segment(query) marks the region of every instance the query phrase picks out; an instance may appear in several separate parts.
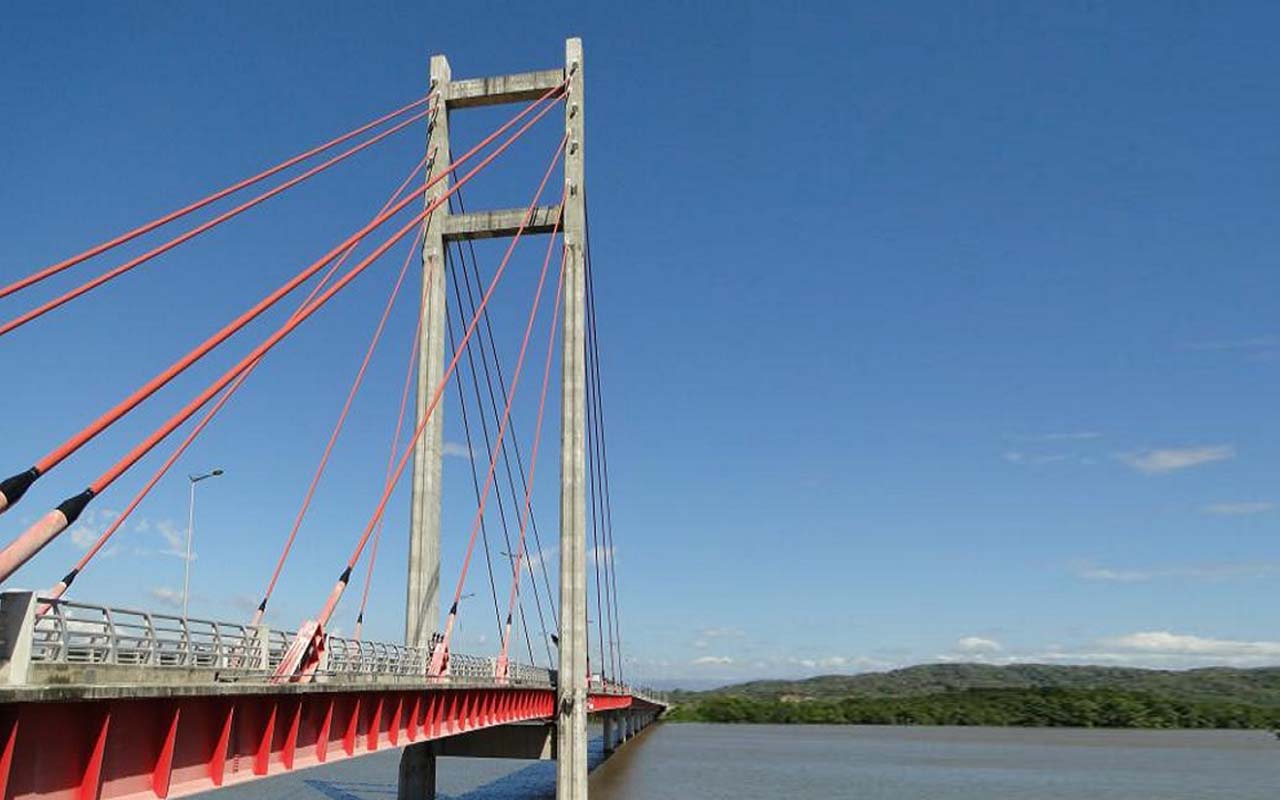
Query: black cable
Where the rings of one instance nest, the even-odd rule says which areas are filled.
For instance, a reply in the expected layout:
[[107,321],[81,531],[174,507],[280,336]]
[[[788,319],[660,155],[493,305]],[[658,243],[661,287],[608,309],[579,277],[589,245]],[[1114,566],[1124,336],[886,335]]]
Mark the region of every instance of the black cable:
[[[543,557],[544,552],[536,519],[531,505],[529,523],[533,533],[542,569],[548,604],[552,618],[557,621],[558,633],[558,619],[545,561]],[[494,360],[494,364],[500,390],[505,397],[507,389],[500,359],[497,352],[489,311],[486,307],[483,318]],[[522,490],[529,490],[524,462],[518,436],[514,436],[514,418],[508,422],[512,425],[513,434],[512,447],[516,457]],[[468,240],[468,246],[471,256],[472,270],[475,280],[477,293],[482,285],[473,241]],[[460,188],[455,194],[460,212],[465,213],[465,202]],[[468,295],[474,307],[475,299],[471,293],[470,279],[467,283]]]
[[[496,591],[496,584],[492,563],[487,533],[487,526],[483,515],[480,515],[480,525],[489,580],[493,597],[495,618],[499,642],[503,636],[504,628]],[[466,400],[461,377],[462,369],[454,368],[454,382],[457,392],[468,453],[474,452]],[[474,460],[469,458],[474,493],[478,510],[481,502],[481,491]],[[448,342],[451,351],[457,352],[452,317],[447,312],[445,318]],[[448,266],[449,259],[446,251],[445,258],[445,271],[452,274]]]
[[600,436],[602,471],[604,479],[605,530],[609,568],[612,574],[612,613],[618,660],[616,671],[619,682],[624,681],[624,661],[622,648],[621,627],[617,594],[617,579],[611,504],[611,486],[607,455],[607,442],[605,436],[605,424],[600,373],[600,364],[596,307],[591,252],[591,243],[589,217],[589,206],[584,192],[584,218],[586,250],[585,264],[586,268],[587,311],[589,340],[594,357],[593,375],[596,388],[595,396],[600,424]]
[[[601,561],[603,557],[599,536],[601,509],[601,481],[598,476],[599,460],[596,453],[598,437],[595,433],[594,404],[592,399],[591,380],[585,381],[587,405],[586,414],[586,447],[588,467],[588,496],[591,514],[591,535],[593,551],[592,555],[597,612],[597,623],[600,658],[599,663],[602,677],[606,677],[614,662],[611,651],[606,662],[605,630],[608,612],[602,600]],[[590,370],[584,363],[584,368],[589,378]],[[610,623],[609,639],[612,639],[612,628]]]
[[[493,444],[490,435],[478,381],[478,372],[472,347],[473,341],[469,341],[465,349],[468,363],[470,367],[471,382],[477,410],[479,411],[481,428],[486,447],[485,452],[487,456],[493,452]],[[514,570],[514,559],[508,521],[500,487],[495,492],[503,535],[507,550],[509,565]],[[450,269],[450,282],[452,286],[460,320],[465,317],[457,273],[458,269]],[[531,663],[535,661],[532,651],[531,641],[525,617],[521,613],[521,621]],[[499,641],[503,639],[505,633],[500,628]],[[472,471],[475,471],[474,459],[472,459]],[[482,347],[477,344],[477,348],[483,353]],[[500,446],[505,451],[505,441]],[[475,314],[474,307],[471,312],[473,318]],[[475,333],[479,333],[478,326]],[[466,273],[463,268],[464,278]]]
[[[558,626],[546,561],[531,499],[528,520],[533,532],[551,616]],[[555,663],[545,620],[542,613],[542,601],[532,560],[526,557],[526,563],[533,587],[536,606],[549,662]],[[505,379],[497,349],[489,311],[486,306],[482,315],[488,335],[487,339],[492,356],[501,394],[505,398],[507,391]],[[464,270],[463,281],[466,288],[468,301],[474,315],[476,307],[476,294],[483,285],[473,243],[468,241],[471,258],[471,271],[475,276],[476,288],[474,292],[471,283],[471,275]],[[480,340],[481,366],[484,372],[492,409],[496,417],[499,413],[497,399],[498,395],[494,390],[487,353],[484,344],[486,338],[478,327],[477,334]],[[511,431],[511,449],[515,452],[522,488],[527,494],[530,490],[515,425],[513,414],[508,416],[508,426]],[[517,495],[505,439],[501,449],[513,504],[519,507],[521,503]],[[456,194],[459,210],[465,211],[460,191]],[[466,259],[459,244],[459,252],[465,268]]]

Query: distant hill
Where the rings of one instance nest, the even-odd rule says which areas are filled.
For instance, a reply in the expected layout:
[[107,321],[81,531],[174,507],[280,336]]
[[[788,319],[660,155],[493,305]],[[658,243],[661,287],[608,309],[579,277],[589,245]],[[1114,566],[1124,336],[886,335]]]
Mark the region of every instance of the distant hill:
[[728,696],[764,700],[834,700],[852,697],[881,698],[902,698],[979,689],[1098,689],[1155,694],[1165,698],[1201,702],[1226,702],[1280,709],[1280,667],[1248,669],[1217,667],[1181,671],[1107,667],[1028,664],[997,666],[969,663],[921,665],[886,672],[851,675],[829,675],[800,680],[760,680],[699,692],[677,692],[677,699],[694,700],[711,696]]

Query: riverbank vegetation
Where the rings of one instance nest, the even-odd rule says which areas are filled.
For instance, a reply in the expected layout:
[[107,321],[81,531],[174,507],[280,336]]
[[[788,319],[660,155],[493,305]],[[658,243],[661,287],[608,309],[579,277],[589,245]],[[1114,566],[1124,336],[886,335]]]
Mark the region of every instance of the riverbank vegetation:
[[1147,692],[1106,689],[1041,688],[1037,689],[969,689],[904,696],[848,696],[840,699],[766,698],[729,694],[701,693],[681,698],[677,707],[667,716],[669,720],[726,723],[921,725],[1133,728],[1203,728],[1280,729],[1280,708],[1216,700],[1189,700]]

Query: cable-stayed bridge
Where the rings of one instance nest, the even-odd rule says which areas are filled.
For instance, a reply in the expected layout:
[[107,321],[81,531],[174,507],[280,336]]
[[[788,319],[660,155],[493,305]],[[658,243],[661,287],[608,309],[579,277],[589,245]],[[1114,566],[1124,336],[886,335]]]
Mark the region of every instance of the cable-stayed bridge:
[[[65,322],[81,298],[126,273],[163,268],[164,255],[401,132],[427,129],[426,154],[397,183],[382,206],[321,256],[134,389],[76,432],[0,483],[0,513],[12,510],[36,483],[58,481],[60,464],[101,441],[98,437],[126,416],[162,420],[124,452],[108,453],[103,470],[33,522],[6,535],[0,557],[0,783],[0,798],[169,798],[392,748],[401,748],[400,797],[434,797],[435,758],[442,754],[556,759],[558,797],[586,798],[588,715],[602,717],[609,751],[661,714],[665,698],[630,684],[625,676],[584,164],[585,93],[582,42],[569,39],[563,68],[456,81],[444,56],[432,57],[428,94],[320,145],[50,266],[2,280],[0,301],[0,353],[13,330]],[[110,570],[100,556],[123,525],[209,426],[283,340],[307,335],[310,321],[363,274],[386,264],[397,244],[407,248],[386,303],[373,311],[372,335],[336,419],[316,444],[323,448],[290,528],[252,556],[271,566],[256,612],[243,620],[214,620],[99,604],[76,593],[76,579],[88,569]],[[273,593],[296,545],[392,312],[421,274],[415,326],[386,462],[373,466],[385,480],[344,564],[316,580],[333,581],[323,606],[286,628],[266,624]],[[368,641],[362,634],[386,513],[399,486],[407,482],[411,494],[404,642]],[[500,167],[529,130],[564,124],[525,207],[466,211],[462,190],[478,175]],[[61,578],[30,574],[32,560],[152,453],[168,453],[124,508]],[[462,419],[475,506],[457,576],[440,574],[445,406]],[[283,323],[165,418],[147,401],[269,311],[289,308]],[[502,365],[491,302],[519,245],[535,239],[540,266],[512,365]],[[552,448],[544,431],[557,387],[560,404],[558,586],[553,586],[535,510],[534,478]],[[468,578],[484,562],[498,633],[491,653],[460,653],[454,646]],[[516,110],[466,150],[450,142],[450,114],[469,108],[504,104]],[[538,396],[535,422],[520,435],[512,413],[522,383]],[[355,629],[349,638],[334,634],[333,616],[343,601],[358,602]],[[488,269],[472,243],[493,237],[508,240],[503,256]],[[135,240],[146,248],[136,255],[119,256]],[[51,294],[46,288],[70,279],[78,283]],[[441,583],[453,591],[441,614]],[[18,580],[46,590],[14,590]]]

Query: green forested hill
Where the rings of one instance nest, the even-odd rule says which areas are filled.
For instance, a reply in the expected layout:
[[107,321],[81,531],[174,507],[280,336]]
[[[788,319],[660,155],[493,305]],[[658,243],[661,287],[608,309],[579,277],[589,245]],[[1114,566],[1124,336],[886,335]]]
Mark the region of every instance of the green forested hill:
[[703,692],[675,692],[677,706],[670,718],[677,720],[724,722],[1057,726],[1168,728],[1280,728],[1280,668],[1243,669],[1221,668],[1173,671],[1085,666],[940,664],[924,665],[882,673],[824,676],[798,681],[756,681]]
[[698,693],[679,693],[685,696],[726,695],[762,699],[840,699],[851,695],[875,697],[905,697],[971,689],[1106,689],[1154,693],[1178,699],[1233,702],[1280,708],[1280,667],[1250,669],[1210,668],[1181,671],[1105,667],[1028,664],[997,666],[978,664],[929,664],[879,673],[823,676],[794,681],[755,681]]

